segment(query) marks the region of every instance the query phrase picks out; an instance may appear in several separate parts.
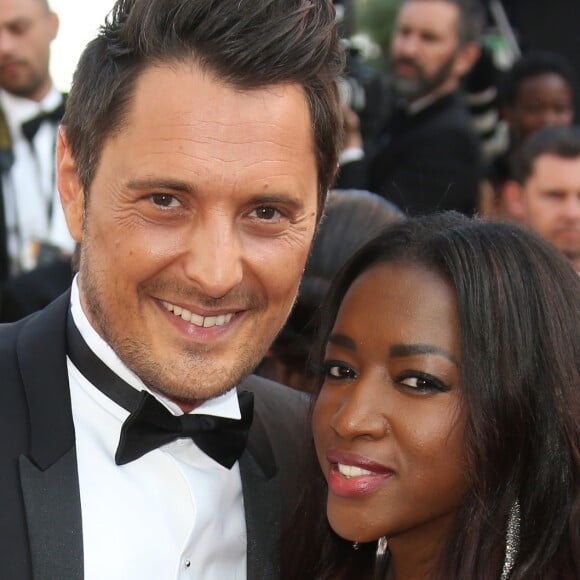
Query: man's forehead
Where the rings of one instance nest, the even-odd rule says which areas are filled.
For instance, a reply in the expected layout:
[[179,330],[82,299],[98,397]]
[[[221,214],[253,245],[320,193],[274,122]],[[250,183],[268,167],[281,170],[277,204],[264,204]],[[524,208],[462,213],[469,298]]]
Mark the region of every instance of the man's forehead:
[[25,18],[33,17],[50,13],[50,9],[46,0],[0,0],[0,25],[8,23]]
[[564,181],[576,182],[580,190],[580,155],[573,157],[564,157],[551,152],[547,152],[538,156],[533,163],[532,170],[526,183],[532,183],[548,185],[551,183],[560,183]]
[[[459,7],[453,3],[446,0],[406,0],[400,8],[397,19],[399,23],[403,23],[409,18],[412,12],[414,18],[421,15],[421,25],[433,29],[447,32],[452,31],[458,35],[459,23]],[[425,11],[426,8],[437,11],[439,16],[436,20],[432,20],[430,12]]]

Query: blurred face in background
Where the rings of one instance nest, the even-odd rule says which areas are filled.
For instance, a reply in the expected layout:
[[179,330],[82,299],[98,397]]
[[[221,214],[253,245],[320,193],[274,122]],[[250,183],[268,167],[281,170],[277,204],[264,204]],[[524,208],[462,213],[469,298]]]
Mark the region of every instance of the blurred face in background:
[[445,0],[407,0],[400,9],[392,39],[390,52],[392,81],[394,89],[400,97],[410,102],[432,93],[443,94],[455,89],[462,75],[468,71],[478,53],[478,49],[472,44],[461,47],[458,34],[459,18],[459,9]]
[[558,126],[571,126],[574,118],[574,101],[572,91],[567,81],[557,73],[547,73],[525,79],[521,84],[513,107],[505,108],[505,117],[512,129],[514,135],[517,140],[522,141],[532,134],[545,127]]
[[535,160],[532,173],[528,178],[525,184],[514,191],[509,199],[511,212],[531,229],[550,242],[572,261],[575,268],[580,272],[580,158],[565,158],[550,154],[542,154]]
[[44,0],[0,0],[0,87],[6,91],[15,95],[39,101],[47,94],[51,86],[49,67],[50,44],[58,32],[58,17],[48,7]]

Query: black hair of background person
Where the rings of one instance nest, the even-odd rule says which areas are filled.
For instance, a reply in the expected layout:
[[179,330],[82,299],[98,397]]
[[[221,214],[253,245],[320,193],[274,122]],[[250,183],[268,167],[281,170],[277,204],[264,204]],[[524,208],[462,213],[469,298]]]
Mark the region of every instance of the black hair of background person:
[[514,63],[512,67],[502,75],[500,83],[500,106],[512,106],[516,103],[522,83],[529,79],[548,74],[554,74],[560,76],[568,85],[575,96],[578,91],[578,79],[572,63],[561,54],[544,50],[531,50]]
[[[502,0],[524,53],[531,50],[549,50],[563,55],[571,62],[576,71],[576,76],[580,79],[580,31],[578,27],[580,20],[580,3],[573,0]],[[576,91],[575,98],[576,122],[580,122],[580,95]]]
[[[390,227],[351,258],[335,279],[324,308],[322,325],[314,359],[322,363],[324,347],[342,300],[354,279],[374,264],[387,262],[433,268],[455,288],[459,309],[462,368],[461,383],[469,415],[465,433],[466,453],[473,482],[472,489],[460,511],[444,551],[437,579],[491,580],[500,578],[508,514],[516,498],[521,506],[521,545],[510,580],[577,578],[580,574],[579,528],[580,418],[580,310],[580,279],[560,253],[537,235],[514,225],[471,220],[453,212],[410,219]],[[354,552],[352,544],[337,537],[330,529],[324,515],[326,487],[315,459],[304,479],[311,483],[293,528],[288,531],[284,544],[293,548],[284,555],[284,578],[332,579],[340,571],[341,580],[372,580],[376,545],[375,541]]]
[[546,155],[553,155],[558,158],[569,159],[576,159],[580,157],[580,126],[571,126],[569,127],[547,127],[539,131],[530,137],[514,155],[511,172],[514,179],[521,184],[525,184],[534,171],[534,166],[539,156]]

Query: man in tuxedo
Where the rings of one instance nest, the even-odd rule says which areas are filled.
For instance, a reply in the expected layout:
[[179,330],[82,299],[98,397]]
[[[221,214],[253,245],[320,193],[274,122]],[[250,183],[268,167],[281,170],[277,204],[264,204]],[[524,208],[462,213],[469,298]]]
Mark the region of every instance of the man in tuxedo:
[[72,251],[74,244],[68,232],[58,198],[54,164],[57,127],[64,113],[65,97],[54,85],[49,72],[50,46],[58,31],[58,16],[50,10],[46,0],[0,0],[0,283],[8,278],[39,265],[66,258]]
[[212,0],[119,0],[98,37],[88,45],[78,65],[57,145],[58,185],[69,229],[80,246],[79,272],[69,293],[28,319],[0,327],[0,457],[1,571],[8,579],[134,579],[201,578],[209,580],[278,578],[279,533],[293,506],[301,482],[300,460],[307,440],[306,401],[299,393],[250,375],[288,315],[337,163],[341,120],[337,84],[343,61],[330,0]]
[[391,115],[374,150],[357,151],[358,127],[356,116],[346,115],[346,148],[342,153],[338,187],[370,189],[411,213],[423,213],[438,210],[453,209],[471,214],[476,206],[481,176],[480,142],[460,92],[460,80],[472,68],[480,53],[478,42],[484,18],[479,0],[404,0],[398,13],[391,43],[391,85],[396,101]]

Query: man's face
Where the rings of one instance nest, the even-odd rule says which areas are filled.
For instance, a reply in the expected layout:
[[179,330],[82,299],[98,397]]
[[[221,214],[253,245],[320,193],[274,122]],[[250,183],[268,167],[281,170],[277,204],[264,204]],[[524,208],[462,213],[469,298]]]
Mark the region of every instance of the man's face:
[[304,93],[297,84],[249,90],[236,89],[226,86],[190,63],[148,68],[137,81],[128,118],[122,129],[105,142],[84,213],[83,194],[65,139],[59,145],[59,185],[71,233],[82,244],[80,283],[82,305],[94,327],[131,369],[148,385],[185,406],[226,392],[254,369],[285,321],[294,300],[316,226],[317,204],[317,173],[310,114]]
[[402,5],[397,20],[391,44],[391,69],[395,91],[405,100],[412,101],[439,90],[446,91],[448,87],[452,90],[460,76],[456,66],[459,53],[458,23],[459,13],[457,7],[443,0],[409,0]]
[[0,0],[0,87],[15,95],[39,101],[46,95],[51,85],[49,73],[49,48],[58,31],[58,20],[55,14],[49,11],[41,0]]
[[574,103],[572,91],[565,79],[554,73],[546,73],[526,79],[522,82],[514,105],[506,111],[508,120],[517,139],[522,141],[532,134],[545,127],[558,126],[571,126],[574,119]]
[[580,157],[569,159],[556,156],[552,154],[545,154],[538,157],[535,163],[533,172],[524,185],[523,200],[525,221],[530,228],[549,241],[560,250],[572,261],[576,268],[580,270]]

